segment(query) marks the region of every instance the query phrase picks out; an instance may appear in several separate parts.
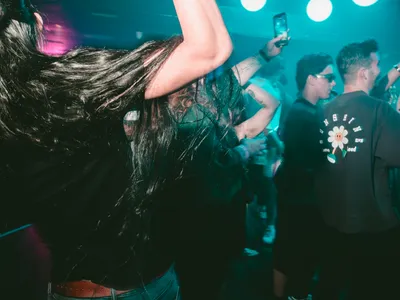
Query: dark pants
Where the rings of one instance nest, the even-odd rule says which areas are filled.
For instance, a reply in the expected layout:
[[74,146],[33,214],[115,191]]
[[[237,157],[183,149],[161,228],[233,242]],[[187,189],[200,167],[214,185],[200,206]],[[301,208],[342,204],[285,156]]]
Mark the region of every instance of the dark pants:
[[249,175],[250,185],[252,190],[257,197],[257,201],[258,205],[264,205],[267,207],[268,221],[268,225],[275,225],[276,220],[277,208],[277,195],[274,183],[272,178],[268,177],[264,174],[264,165],[249,164]]
[[204,249],[204,253],[198,253],[194,251],[190,254],[193,257],[182,257],[178,260],[177,269],[179,276],[179,280],[181,288],[181,294],[182,300],[201,300],[205,299],[214,300],[220,299],[222,288],[224,284],[228,270],[232,260],[227,258],[219,254],[211,253],[211,249]]
[[327,232],[326,257],[322,266],[320,274],[321,285],[318,291],[323,291],[326,296],[318,298],[326,300],[339,299],[339,295],[342,290],[347,288],[347,299],[353,300],[364,299],[399,299],[400,291],[400,228],[392,229],[381,233],[357,234],[349,234],[341,233],[334,229],[329,228]]
[[322,247],[324,243],[324,225],[322,218],[316,205],[300,204],[280,204],[278,208],[278,216],[276,228],[276,238],[273,250],[273,258],[274,268],[286,275],[288,280],[287,287],[287,295],[302,298],[307,296],[311,289],[312,280],[317,268],[321,261]]
[[214,300],[219,298],[221,290],[226,278],[227,272],[234,259],[238,257],[242,254],[245,243],[245,233],[246,199],[244,193],[239,193],[231,202],[219,205],[215,204],[206,207],[186,208],[183,213],[179,246],[178,255],[176,262],[176,269],[180,283],[182,300]]

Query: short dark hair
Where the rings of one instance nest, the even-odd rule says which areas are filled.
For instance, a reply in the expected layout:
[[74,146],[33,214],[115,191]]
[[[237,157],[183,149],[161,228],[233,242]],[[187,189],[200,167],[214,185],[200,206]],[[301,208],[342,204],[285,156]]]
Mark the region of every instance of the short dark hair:
[[357,43],[352,43],[344,47],[339,53],[336,60],[339,73],[341,77],[344,82],[349,79],[349,75],[350,75],[358,70],[363,67],[366,68],[370,67],[371,63],[372,63],[371,54],[379,51],[378,44],[375,40],[372,39]]
[[323,53],[313,54],[307,55],[303,57],[298,61],[296,71],[296,80],[297,86],[299,91],[303,90],[306,85],[307,81],[309,75],[315,75],[322,72],[326,67],[333,64],[333,59],[330,55]]

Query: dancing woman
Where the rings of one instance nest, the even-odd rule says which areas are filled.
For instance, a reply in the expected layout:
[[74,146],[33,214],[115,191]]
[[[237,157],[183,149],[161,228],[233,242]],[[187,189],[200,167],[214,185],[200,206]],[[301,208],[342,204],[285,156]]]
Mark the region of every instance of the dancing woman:
[[[238,142],[245,136],[251,122],[235,127],[239,109],[236,95],[242,92],[235,73],[231,72],[198,93],[198,79],[221,65],[229,56],[232,50],[231,42],[215,2],[208,0],[175,0],[174,3],[184,36],[162,41],[147,43],[133,51],[78,48],[60,57],[50,57],[41,53],[43,21],[27,0],[0,0],[0,77],[0,158],[0,186],[2,193],[0,216],[2,229],[6,230],[25,223],[34,223],[51,251],[53,263],[51,293],[53,299],[94,298],[116,299],[120,295],[126,299],[173,299],[179,296],[178,287],[172,265],[174,254],[170,246],[174,229],[174,204],[169,201],[173,195],[177,202],[184,194],[185,182],[181,177],[189,178],[193,170],[209,192],[198,200],[230,200],[239,187],[243,169],[233,162],[236,158],[246,160],[252,147]],[[234,181],[212,182],[208,174],[221,175],[228,170],[227,166],[236,168]],[[132,110],[135,121],[127,140],[122,120]],[[193,104],[168,96],[183,87],[187,87],[176,94],[195,93]],[[201,172],[197,166],[202,163],[201,157],[212,160],[215,164]],[[271,57],[281,51],[274,46],[267,54]],[[255,69],[260,61],[259,57],[250,61]],[[241,69],[243,79],[246,75],[247,67]]]
[[[178,294],[178,287],[172,266],[172,257],[164,253],[164,248],[153,245],[150,236],[157,236],[156,215],[166,215],[152,200],[164,181],[163,173],[155,174],[157,164],[167,156],[175,131],[165,96],[218,67],[231,55],[232,44],[215,2],[208,0],[173,0],[184,36],[162,41],[149,42],[132,51],[78,48],[60,57],[50,57],[41,53],[43,21],[28,0],[0,0],[0,147],[1,229],[5,231],[26,223],[34,223],[51,251],[53,264],[51,294],[55,299],[116,297],[122,293],[126,299],[174,299]],[[123,116],[135,109],[141,113],[132,136],[135,143],[133,156],[122,125]]]

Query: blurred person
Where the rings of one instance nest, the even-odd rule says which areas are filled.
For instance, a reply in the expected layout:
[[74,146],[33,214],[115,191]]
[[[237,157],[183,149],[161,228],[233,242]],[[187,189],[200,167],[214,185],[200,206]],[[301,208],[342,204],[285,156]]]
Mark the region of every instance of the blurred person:
[[383,100],[390,100],[390,90],[394,85],[400,77],[400,61],[399,63],[394,65],[392,69],[388,71],[388,73],[383,76],[378,76],[376,80],[375,81],[374,86],[370,92],[370,95],[376,98]]
[[323,224],[318,208],[314,190],[315,173],[322,160],[319,141],[319,127],[321,116],[319,101],[330,97],[332,90],[336,83],[333,66],[333,60],[329,55],[321,53],[304,56],[298,61],[296,71],[296,81],[300,96],[294,103],[289,111],[283,127],[282,140],[285,147],[283,161],[278,170],[275,179],[278,192],[278,210],[277,235],[273,250],[274,276],[274,292],[277,299],[284,299],[285,295],[289,296],[293,299],[307,299],[315,271],[320,262],[321,247],[323,243]]
[[[242,255],[245,245],[245,230],[247,194],[248,187],[245,168],[250,159],[265,149],[265,139],[255,140],[251,138],[264,130],[271,117],[271,110],[266,104],[250,119],[243,118],[244,102],[243,88],[249,79],[259,68],[267,64],[281,52],[281,48],[275,46],[275,42],[282,37],[278,37],[269,41],[259,53],[244,60],[231,68],[216,70],[203,81],[189,87],[170,96],[172,102],[193,103],[206,103],[210,99],[219,98],[225,106],[218,107],[226,114],[218,115],[215,111],[205,112],[203,107],[183,106],[179,119],[183,127],[177,148],[187,149],[185,142],[194,132],[198,139],[203,140],[202,145],[195,153],[182,175],[184,184],[180,184],[181,202],[181,214],[180,239],[176,267],[181,284],[182,299],[219,299],[228,270],[234,259],[238,258]],[[208,130],[214,130],[211,124],[221,124],[222,131],[216,127],[217,135],[203,135],[208,132],[187,130],[204,123],[210,123]],[[214,151],[211,158],[209,153],[217,139],[229,143],[231,151]],[[262,99],[270,97],[260,90]]]
[[[285,68],[283,58],[279,57],[265,67],[261,68],[249,81],[246,90],[251,97],[246,103],[245,114],[247,118],[252,117],[259,109],[265,105],[262,100],[266,98],[266,104],[271,111],[270,120],[264,131],[257,136],[257,138],[265,138],[268,131],[275,130],[278,132],[288,110],[289,105],[293,102],[291,98],[284,90],[284,85],[287,84],[287,79],[284,73]],[[272,244],[275,238],[276,206],[276,193],[274,184],[272,178],[269,174],[271,169],[270,161],[266,155],[257,155],[249,162],[249,178],[259,206],[259,212],[260,218],[266,220],[266,227],[262,239],[265,244]],[[260,97],[261,92],[254,89],[260,89],[268,96]]]

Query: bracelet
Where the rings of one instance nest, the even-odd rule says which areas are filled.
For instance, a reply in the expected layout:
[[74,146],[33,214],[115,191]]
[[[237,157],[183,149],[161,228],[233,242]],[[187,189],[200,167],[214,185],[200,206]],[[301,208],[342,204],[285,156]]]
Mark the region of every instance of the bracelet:
[[398,71],[396,72],[399,72],[400,74],[400,67],[398,65],[394,65],[394,67],[392,67]]
[[259,54],[266,62],[270,62],[271,58],[268,57],[263,50],[259,50]]
[[246,90],[252,83],[248,81],[248,82],[245,83],[242,87],[242,89]]

